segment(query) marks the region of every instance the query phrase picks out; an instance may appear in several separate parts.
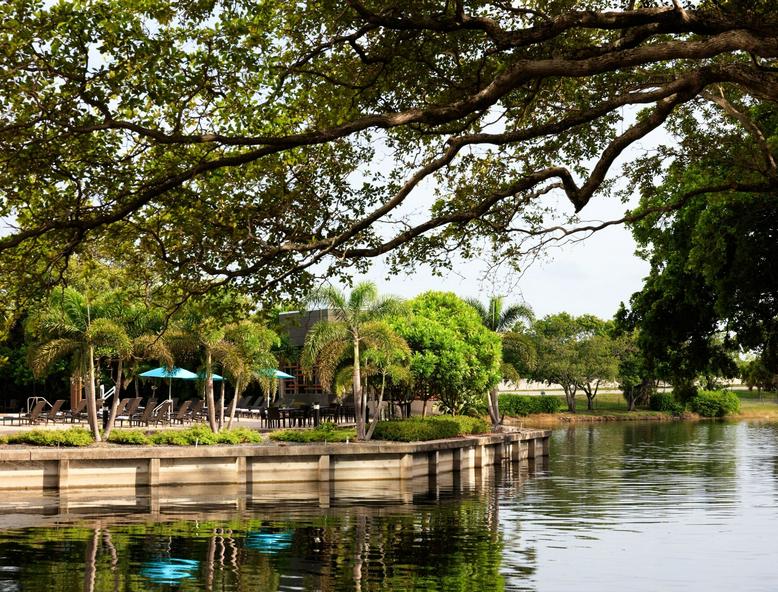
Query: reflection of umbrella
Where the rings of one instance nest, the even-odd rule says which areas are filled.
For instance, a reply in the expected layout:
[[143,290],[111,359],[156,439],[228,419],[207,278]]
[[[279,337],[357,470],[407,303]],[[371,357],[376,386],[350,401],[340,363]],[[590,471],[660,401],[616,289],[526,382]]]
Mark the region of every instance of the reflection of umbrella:
[[199,560],[169,558],[169,559],[150,561],[144,563],[140,573],[144,577],[156,583],[167,584],[175,584],[185,579],[195,577],[195,573],[199,566]]
[[253,532],[248,534],[245,541],[245,547],[265,553],[270,554],[276,553],[282,550],[292,547],[292,532]]

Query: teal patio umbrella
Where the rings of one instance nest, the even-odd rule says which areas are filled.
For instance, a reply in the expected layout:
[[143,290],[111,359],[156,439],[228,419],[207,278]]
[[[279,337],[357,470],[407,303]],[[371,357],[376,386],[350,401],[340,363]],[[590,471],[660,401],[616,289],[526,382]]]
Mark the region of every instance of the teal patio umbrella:
[[[200,375],[185,369],[176,367],[169,369],[164,367],[160,367],[140,374],[139,377],[150,378],[169,379],[169,400],[172,401],[172,379],[187,380],[193,380],[204,379],[204,375]],[[212,376],[214,381],[220,381],[224,379],[221,376],[214,374]]]

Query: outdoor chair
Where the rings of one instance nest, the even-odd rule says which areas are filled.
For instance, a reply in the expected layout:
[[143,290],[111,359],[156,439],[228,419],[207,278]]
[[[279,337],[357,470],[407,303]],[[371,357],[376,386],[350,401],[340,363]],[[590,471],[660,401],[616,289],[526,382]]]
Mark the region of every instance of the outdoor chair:
[[252,418],[256,416],[257,419],[261,419],[264,410],[264,406],[265,400],[264,396],[260,395],[249,408],[249,417]]
[[[124,415],[126,411],[128,405],[132,399],[130,398],[125,398],[120,400],[117,406],[116,413],[117,419],[120,415]],[[108,411],[110,414],[110,407]]]
[[204,417],[204,402],[201,398],[192,404],[189,411],[188,417],[188,421],[194,422],[202,420]]
[[252,397],[248,396],[243,396],[238,402],[236,408],[236,418],[244,417],[248,417],[251,415],[251,411],[250,407],[252,402]]
[[85,417],[85,414],[87,402],[86,399],[81,399],[75,407],[65,412],[63,420],[64,419],[72,423],[80,420]]
[[172,402],[168,400],[165,400],[155,409],[149,419],[147,425],[152,425],[150,424],[158,425],[162,423],[170,423],[170,417],[169,417],[172,407]]
[[142,397],[137,397],[129,400],[129,402],[124,410],[117,413],[116,421],[117,421],[122,425],[124,421],[130,421],[133,415],[137,413],[142,401]]
[[14,422],[18,422],[18,425],[27,424],[31,425],[43,421],[43,418],[41,418],[44,408],[47,403],[44,399],[39,399],[29,412],[24,414],[21,411],[17,416],[3,417],[3,423],[10,422],[12,426]]
[[182,403],[175,414],[171,418],[171,423],[179,423],[183,424],[189,417],[190,410],[192,403],[190,400],[187,400]]
[[146,405],[141,412],[137,413],[129,419],[130,426],[134,424],[133,423],[139,426],[142,424],[144,425],[148,425],[151,418],[157,405],[157,401],[153,399],[148,400]]
[[276,407],[270,407],[266,409],[267,417],[266,421],[267,423],[267,427],[281,427],[281,422],[282,418],[280,409]]
[[61,410],[62,406],[65,404],[66,400],[63,399],[55,401],[50,410],[41,413],[40,417],[47,423],[50,421],[53,422],[64,419],[64,414]]

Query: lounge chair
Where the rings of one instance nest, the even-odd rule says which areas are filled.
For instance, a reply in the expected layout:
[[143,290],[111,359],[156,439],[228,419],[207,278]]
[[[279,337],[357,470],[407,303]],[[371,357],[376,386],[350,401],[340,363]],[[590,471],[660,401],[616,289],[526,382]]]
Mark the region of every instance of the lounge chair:
[[165,400],[158,406],[154,410],[147,425],[152,425],[150,424],[158,425],[162,423],[170,423],[170,415],[172,408],[172,402],[169,400]]
[[182,403],[175,414],[175,415],[171,417],[171,423],[180,423],[182,424],[189,419],[189,414],[192,402],[188,400]]
[[47,424],[49,421],[54,422],[60,420],[64,420],[65,416],[63,412],[61,412],[61,407],[65,404],[66,400],[63,399],[55,401],[50,410],[41,413],[40,418],[43,419]]
[[130,400],[124,411],[120,413],[117,413],[116,422],[117,420],[121,426],[125,421],[129,422],[133,416],[137,413],[142,401],[142,397],[137,397]]
[[189,413],[189,421],[193,422],[202,420],[205,416],[204,411],[204,401],[200,399],[192,403]]
[[41,417],[45,406],[49,403],[44,399],[39,399],[28,413],[22,413],[21,410],[17,416],[2,417],[3,423],[10,422],[12,426],[14,422],[18,422],[18,425],[27,424],[31,425],[34,424],[39,423],[45,419]]
[[135,423],[137,425],[148,425],[157,405],[157,401],[153,399],[148,400],[146,405],[141,412],[135,414],[130,418],[129,422],[131,426]]

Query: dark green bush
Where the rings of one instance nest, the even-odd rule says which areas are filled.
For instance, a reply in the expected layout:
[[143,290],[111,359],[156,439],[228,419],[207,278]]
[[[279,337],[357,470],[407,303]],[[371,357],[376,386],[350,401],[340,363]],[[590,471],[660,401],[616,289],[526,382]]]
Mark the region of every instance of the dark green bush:
[[233,428],[235,429],[225,430],[216,435],[220,444],[232,444],[257,443],[261,442],[262,438],[261,434],[258,431],[247,428]]
[[672,393],[654,393],[651,397],[649,406],[651,410],[670,413],[676,416],[678,416],[682,414],[685,408],[683,404],[676,400]]
[[90,432],[83,428],[75,427],[67,430],[35,430],[9,435],[7,438],[7,443],[12,444],[22,444],[38,446],[53,446],[76,447],[87,446],[95,442]]
[[690,402],[697,395],[698,391],[697,387],[692,383],[680,383],[674,384],[673,393],[676,400],[685,404]]
[[140,430],[121,430],[113,431],[109,438],[109,442],[117,444],[134,445],[168,445],[181,446],[227,444],[257,443],[261,441],[261,436],[257,431],[246,428],[227,429],[215,435],[208,426],[198,425],[183,429],[174,429],[161,431],[148,435]]
[[697,395],[690,401],[690,408],[696,413],[704,417],[723,417],[730,414],[738,413],[740,409],[740,401],[735,393],[728,391],[698,391]]
[[546,396],[540,396],[518,395],[506,394],[499,397],[500,413],[511,416],[524,416],[539,413],[558,413],[563,407],[562,402],[558,397]]
[[296,442],[306,443],[311,442],[341,442],[352,441],[356,439],[356,431],[352,428],[338,428],[333,424],[329,422],[324,422],[317,427],[312,429],[287,429],[274,432],[270,434],[270,438],[275,441]]
[[449,438],[465,435],[484,433],[489,432],[489,426],[483,419],[464,416],[450,416],[446,415],[423,418],[410,418],[402,420],[384,421],[378,422],[374,434],[374,439],[409,442],[414,441],[424,441]]
[[433,422],[440,421],[453,421],[457,423],[459,427],[459,431],[457,435],[473,435],[487,433],[491,431],[490,424],[480,417],[474,417],[461,415],[455,416],[441,415],[425,417],[424,420]]
[[151,445],[152,441],[145,433],[139,430],[113,430],[109,436],[108,441],[112,443],[126,445]]

